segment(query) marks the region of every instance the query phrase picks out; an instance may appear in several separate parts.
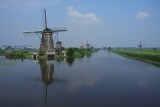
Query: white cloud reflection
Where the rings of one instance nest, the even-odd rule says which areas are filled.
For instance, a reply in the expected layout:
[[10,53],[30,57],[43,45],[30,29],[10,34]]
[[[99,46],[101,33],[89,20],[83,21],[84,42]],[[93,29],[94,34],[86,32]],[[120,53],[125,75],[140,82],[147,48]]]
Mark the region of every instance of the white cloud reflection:
[[[97,72],[87,73],[84,72],[86,71],[76,71],[76,73],[71,72],[67,75],[69,75],[68,82],[69,80],[68,85],[69,91],[72,92],[78,89],[79,88],[83,87],[84,86],[88,86],[92,87],[93,86],[100,80],[101,76],[101,74]],[[71,76],[72,75],[74,76]]]

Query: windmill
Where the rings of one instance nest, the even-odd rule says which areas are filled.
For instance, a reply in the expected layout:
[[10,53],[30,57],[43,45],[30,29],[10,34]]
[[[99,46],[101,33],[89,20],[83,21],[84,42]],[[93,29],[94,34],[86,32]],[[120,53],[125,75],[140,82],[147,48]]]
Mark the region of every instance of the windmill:
[[141,44],[141,40],[140,43],[138,46],[139,49],[141,50],[144,45]]
[[[54,45],[53,36],[51,35],[56,34],[55,38],[56,37],[57,37],[58,32],[68,31],[67,30],[65,27],[61,28],[52,28],[54,29],[48,28],[47,23],[47,18],[46,11],[44,8],[45,17],[45,21],[44,19],[45,23],[45,27],[44,30],[40,31],[25,32],[22,32],[26,34],[30,33],[34,33],[39,37],[41,41],[40,46],[40,51],[42,51],[46,54],[48,58],[50,57],[54,57],[55,53]],[[42,35],[41,37],[38,35]]]
[[89,49],[90,48],[90,44],[88,43],[88,39],[87,41],[86,48]]

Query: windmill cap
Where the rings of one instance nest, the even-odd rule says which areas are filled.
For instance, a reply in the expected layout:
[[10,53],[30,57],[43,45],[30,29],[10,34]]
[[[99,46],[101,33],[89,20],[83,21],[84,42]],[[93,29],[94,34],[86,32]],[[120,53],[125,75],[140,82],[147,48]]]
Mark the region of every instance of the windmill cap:
[[61,41],[57,41],[56,44],[62,44],[62,42]]
[[52,32],[52,30],[48,28],[47,28],[42,31],[44,32]]

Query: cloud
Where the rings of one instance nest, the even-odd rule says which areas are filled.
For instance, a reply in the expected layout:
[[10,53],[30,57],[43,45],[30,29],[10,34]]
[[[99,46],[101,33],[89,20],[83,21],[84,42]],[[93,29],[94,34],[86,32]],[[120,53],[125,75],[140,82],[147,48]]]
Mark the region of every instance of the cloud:
[[150,18],[150,14],[147,12],[139,12],[136,17],[138,19],[146,19]]
[[91,24],[100,24],[101,23],[101,19],[98,18],[95,14],[91,12],[91,13],[84,14],[76,10],[73,6],[69,6],[67,9],[67,14],[69,17],[71,22],[76,23]]

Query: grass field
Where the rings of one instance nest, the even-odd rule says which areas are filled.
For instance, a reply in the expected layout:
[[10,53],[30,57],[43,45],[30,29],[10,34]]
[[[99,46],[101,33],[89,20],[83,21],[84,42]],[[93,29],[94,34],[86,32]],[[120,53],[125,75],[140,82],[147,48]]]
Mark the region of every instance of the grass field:
[[160,50],[145,49],[143,50],[131,50],[125,49],[121,49],[119,50],[112,50],[112,52],[117,53],[125,57],[127,57],[143,61],[151,63],[155,65],[160,66]]

